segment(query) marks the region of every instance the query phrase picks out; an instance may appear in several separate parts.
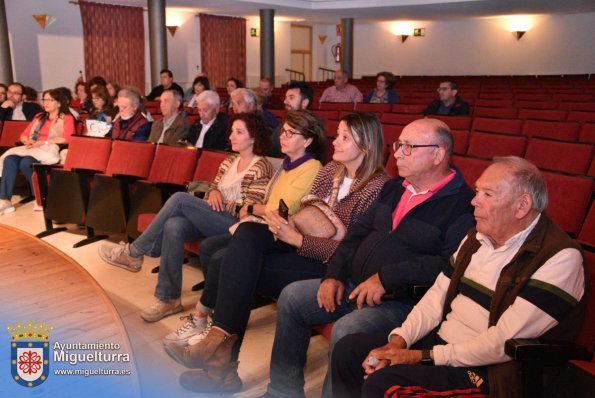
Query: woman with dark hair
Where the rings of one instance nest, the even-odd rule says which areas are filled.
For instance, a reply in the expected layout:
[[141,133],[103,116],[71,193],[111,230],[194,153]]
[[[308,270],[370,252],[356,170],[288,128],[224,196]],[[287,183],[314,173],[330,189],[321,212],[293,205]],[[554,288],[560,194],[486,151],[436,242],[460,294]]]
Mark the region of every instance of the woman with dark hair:
[[203,92],[210,89],[210,84],[208,78],[205,76],[199,76],[194,79],[192,87],[193,89],[193,96],[188,102],[186,106],[192,108],[197,107],[198,100],[198,96]]
[[43,111],[34,118],[21,135],[22,146],[11,148],[0,157],[0,214],[14,213],[15,209],[11,202],[16,178],[19,171],[23,173],[30,185],[33,172],[31,165],[35,163],[51,164],[58,163],[60,159],[58,143],[69,143],[71,135],[75,132],[75,118],[70,114],[67,100],[65,96],[61,95],[61,91],[53,89],[44,91],[42,97]]
[[245,213],[245,208],[263,201],[268,183],[273,173],[273,167],[265,156],[270,144],[270,132],[261,116],[254,114],[243,113],[232,116],[229,138],[232,150],[237,153],[230,156],[220,164],[213,186],[207,192],[204,200],[184,192],[174,194],[165,204],[148,228],[131,244],[123,246],[116,246],[109,244],[102,245],[99,250],[100,257],[109,264],[135,272],[141,271],[144,254],[153,257],[161,257],[158,282],[155,292],[157,300],[154,305],[141,313],[141,317],[148,322],[154,322],[166,316],[183,310],[180,299],[182,279],[182,267],[184,255],[184,242],[224,233],[239,220],[240,215]]
[[228,109],[232,107],[231,100],[231,93],[238,88],[242,88],[244,87],[242,82],[238,79],[233,77],[231,77],[227,80],[226,85],[226,89],[229,96],[230,96],[222,105],[223,109]]
[[117,97],[118,92],[120,91],[121,87],[117,82],[113,81],[108,81],[106,87],[107,89],[109,94],[113,101],[115,101]]
[[376,88],[371,90],[368,94],[364,99],[364,103],[383,103],[394,104],[399,102],[399,97],[398,93],[394,87],[395,81],[395,77],[392,73],[388,72],[379,72],[377,75]]
[[105,86],[97,85],[91,91],[91,97],[93,105],[89,111],[89,119],[92,119],[110,123],[116,115],[118,113],[114,107],[112,98],[109,93]]
[[[205,326],[203,332],[189,339],[186,346],[173,342],[166,345],[165,349],[175,360],[189,367],[207,369],[182,374],[180,381],[183,387],[196,392],[232,393],[241,390],[242,384],[237,372],[239,351],[249,318],[251,300],[255,291],[268,297],[277,297],[285,286],[295,281],[323,277],[326,271],[326,262],[331,258],[346,230],[373,202],[388,179],[383,167],[383,144],[381,124],[375,115],[367,113],[352,113],[342,118],[333,144],[335,148],[332,161],[319,171],[309,195],[302,198],[300,211],[287,220],[278,211],[266,215],[267,224],[243,223],[236,230],[220,263],[213,261],[208,265],[207,284],[213,273],[217,277],[218,285],[215,293],[208,293],[207,286],[197,306],[198,316],[204,319],[212,313],[212,323]],[[281,143],[282,149],[293,136],[304,134],[301,130],[286,123],[281,131]],[[319,234],[316,229],[324,224],[322,218],[332,223],[336,231],[328,235]],[[300,213],[315,209],[314,215],[304,220]],[[309,228],[303,221],[312,224]]]

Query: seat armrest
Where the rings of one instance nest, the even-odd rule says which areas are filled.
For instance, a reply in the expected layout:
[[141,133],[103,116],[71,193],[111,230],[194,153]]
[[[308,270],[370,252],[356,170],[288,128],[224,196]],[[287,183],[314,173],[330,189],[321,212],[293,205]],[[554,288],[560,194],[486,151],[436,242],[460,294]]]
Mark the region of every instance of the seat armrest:
[[559,341],[539,339],[510,339],[505,342],[505,353],[515,360],[522,361],[541,361],[559,363],[565,362],[572,359],[586,361],[590,361],[594,354],[585,348],[573,343]]
[[63,164],[52,164],[32,163],[32,168],[39,173],[40,172],[49,172],[52,170],[58,169],[62,169],[63,168]]

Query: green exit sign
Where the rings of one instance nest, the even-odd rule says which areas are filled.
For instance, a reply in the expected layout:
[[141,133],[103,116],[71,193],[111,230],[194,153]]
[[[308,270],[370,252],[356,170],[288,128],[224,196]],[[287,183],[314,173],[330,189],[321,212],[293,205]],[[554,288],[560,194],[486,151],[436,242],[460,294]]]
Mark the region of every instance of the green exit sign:
[[250,36],[253,37],[259,37],[259,29],[257,28],[250,28]]
[[414,36],[416,37],[423,36],[421,37],[425,36],[425,28],[415,28],[414,31]]

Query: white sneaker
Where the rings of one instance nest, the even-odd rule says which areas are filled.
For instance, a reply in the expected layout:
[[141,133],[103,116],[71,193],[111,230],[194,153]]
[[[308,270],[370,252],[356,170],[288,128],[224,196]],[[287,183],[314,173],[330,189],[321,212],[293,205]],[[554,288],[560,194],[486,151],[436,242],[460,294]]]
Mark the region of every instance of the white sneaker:
[[12,204],[10,200],[3,199],[1,200],[0,201],[0,215],[2,215],[14,212],[15,211],[15,207]]
[[34,203],[33,207],[33,211],[43,211],[43,206],[36,203]]
[[212,328],[213,324],[211,319],[210,318],[203,331],[197,334],[196,334],[188,339],[188,345],[191,346],[197,344],[206,338],[206,337]]
[[185,323],[175,331],[167,335],[163,340],[163,344],[166,345],[170,343],[174,343],[179,345],[184,346],[188,345],[188,340],[193,336],[202,332],[206,329],[208,321],[207,317],[198,317],[191,314],[187,316],[181,316],[180,319],[187,319]]

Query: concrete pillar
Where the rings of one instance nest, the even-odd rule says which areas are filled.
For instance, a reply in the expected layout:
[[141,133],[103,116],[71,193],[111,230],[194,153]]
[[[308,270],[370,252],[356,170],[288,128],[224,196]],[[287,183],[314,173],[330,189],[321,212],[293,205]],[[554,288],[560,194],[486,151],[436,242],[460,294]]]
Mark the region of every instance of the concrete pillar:
[[353,78],[353,18],[342,18],[341,21],[342,30],[341,31],[341,48],[342,52],[341,65],[341,69],[347,72],[349,78]]
[[5,4],[4,0],[0,0],[0,82],[8,84],[14,81],[14,77],[12,67],[12,60],[10,50],[8,30],[6,15]]
[[275,63],[274,40],[274,9],[259,9],[260,17],[260,73],[261,77],[269,77],[273,86],[275,85]]
[[151,76],[151,85],[152,87],[160,84],[160,70],[168,68],[167,44],[166,29],[165,4],[165,0],[147,0],[148,10],[148,21],[150,52]]

